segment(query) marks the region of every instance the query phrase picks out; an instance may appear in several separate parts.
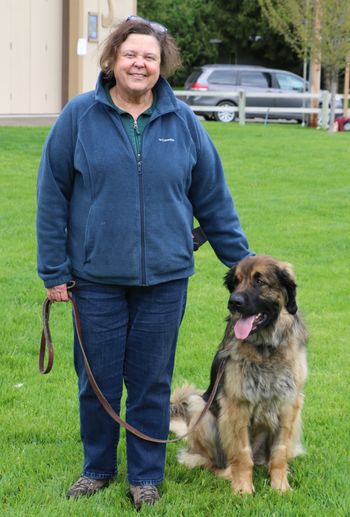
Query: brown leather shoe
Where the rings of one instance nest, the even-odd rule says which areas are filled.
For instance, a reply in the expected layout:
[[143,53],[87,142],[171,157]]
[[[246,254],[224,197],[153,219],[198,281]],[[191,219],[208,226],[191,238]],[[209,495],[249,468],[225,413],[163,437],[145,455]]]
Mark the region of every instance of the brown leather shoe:
[[67,497],[75,499],[81,497],[88,497],[95,494],[95,493],[104,488],[110,483],[111,479],[93,479],[85,476],[81,476],[70,488],[67,493]]
[[158,491],[156,486],[152,485],[139,485],[137,486],[133,485],[129,485],[129,494],[136,510],[140,510],[142,504],[152,505],[156,503],[160,498]]

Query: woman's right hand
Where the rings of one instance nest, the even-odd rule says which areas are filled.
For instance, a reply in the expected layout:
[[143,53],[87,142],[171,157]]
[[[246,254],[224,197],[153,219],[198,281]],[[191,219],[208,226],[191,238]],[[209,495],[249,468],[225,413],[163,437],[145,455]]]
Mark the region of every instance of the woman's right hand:
[[47,296],[50,301],[58,301],[56,302],[63,301],[68,301],[69,299],[67,289],[67,284],[61,284],[47,289]]

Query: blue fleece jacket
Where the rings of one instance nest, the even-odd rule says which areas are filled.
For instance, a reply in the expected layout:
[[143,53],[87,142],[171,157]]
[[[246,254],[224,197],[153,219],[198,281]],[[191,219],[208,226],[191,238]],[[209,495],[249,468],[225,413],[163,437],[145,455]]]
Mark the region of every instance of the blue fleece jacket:
[[157,104],[142,135],[140,156],[136,155],[118,114],[110,104],[103,87],[103,78],[100,74],[95,91],[77,96],[67,104],[49,134],[45,144],[38,175],[37,237],[38,241],[38,272],[47,287],[65,283],[75,277],[106,284],[135,285],[150,285],[191,276],[194,270],[192,232],[193,218],[197,218],[216,254],[223,263],[230,266],[249,254],[247,241],[243,232],[226,183],[220,159],[210,139],[188,106],[175,97],[168,83],[161,77],[156,85]]

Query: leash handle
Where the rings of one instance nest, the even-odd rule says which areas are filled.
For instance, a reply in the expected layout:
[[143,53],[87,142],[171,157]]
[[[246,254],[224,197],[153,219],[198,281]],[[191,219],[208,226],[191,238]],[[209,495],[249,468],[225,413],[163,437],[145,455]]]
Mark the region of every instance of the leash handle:
[[[188,436],[200,422],[209,409],[214,399],[217,389],[225,368],[226,358],[223,358],[219,366],[218,373],[210,396],[197,420],[185,434],[175,439],[162,439],[151,437],[140,431],[122,419],[114,410],[101,391],[93,375],[90,365],[88,361],[83,343],[79,312],[75,301],[69,292],[69,300],[72,305],[75,329],[82,354],[87,375],[92,388],[102,406],[112,419],[125,429],[143,440],[155,443],[174,443],[179,441]],[[39,355],[39,370],[41,374],[46,374],[50,372],[53,365],[54,355],[54,351],[49,324],[50,307],[52,303],[47,297],[43,304],[42,313],[43,329],[41,339]],[[44,364],[45,351],[47,347],[48,353],[48,362],[46,368]]]
[[[52,368],[54,359],[54,350],[52,342],[49,324],[50,307],[52,302],[47,298],[46,298],[43,304],[42,311],[42,316],[43,328],[41,338],[39,356],[39,369],[40,373],[44,375],[50,372]],[[48,353],[48,358],[47,367],[44,366],[45,354],[46,348]]]
[[[43,328],[41,338],[39,356],[39,369],[40,373],[44,375],[49,373],[53,367],[54,357],[54,350],[51,335],[49,323],[50,309],[52,302],[47,298],[43,301],[42,312],[42,316]],[[67,290],[69,291],[75,287],[76,282],[72,280],[67,283]],[[44,366],[45,358],[45,354],[46,348],[48,353],[48,358],[47,367]],[[70,300],[72,299],[70,296]]]

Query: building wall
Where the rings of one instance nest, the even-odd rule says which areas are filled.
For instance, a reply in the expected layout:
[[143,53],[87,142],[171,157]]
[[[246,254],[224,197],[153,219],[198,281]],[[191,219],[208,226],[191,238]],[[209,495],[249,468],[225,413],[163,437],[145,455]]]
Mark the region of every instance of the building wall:
[[[137,0],[69,0],[69,14],[70,36],[69,59],[69,75],[71,79],[68,96],[71,97],[82,91],[87,91],[94,88],[99,68],[98,62],[101,49],[103,42],[115,25],[137,11]],[[88,13],[97,14],[97,41],[89,41],[88,34]],[[77,43],[79,39],[86,42],[86,54],[81,55],[77,55]]]
[[[131,14],[135,14],[137,9],[137,0],[0,0],[0,9],[2,24],[0,35],[0,115],[37,114],[58,114],[68,99],[77,94],[94,88],[99,69],[98,61],[101,44],[116,24]],[[88,41],[88,12],[97,14],[97,41]],[[76,52],[79,38],[86,42],[86,52],[80,55]]]
[[0,9],[2,22],[2,29],[0,33],[0,65],[1,69],[0,92],[0,113],[8,114],[31,113],[56,113],[61,105],[62,87],[61,81],[62,43],[62,2],[54,0],[0,0]]

